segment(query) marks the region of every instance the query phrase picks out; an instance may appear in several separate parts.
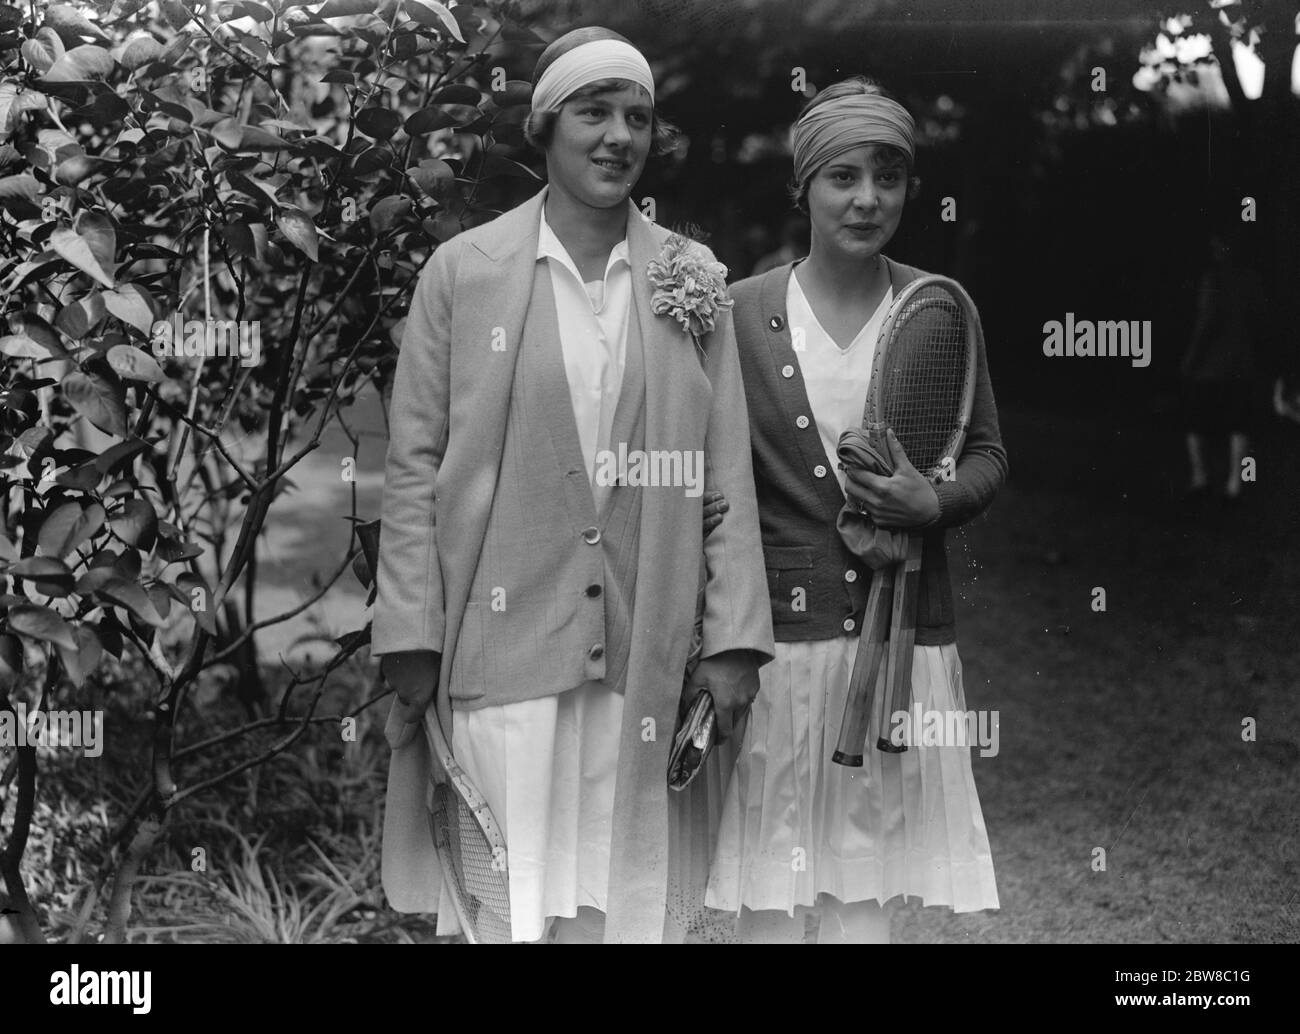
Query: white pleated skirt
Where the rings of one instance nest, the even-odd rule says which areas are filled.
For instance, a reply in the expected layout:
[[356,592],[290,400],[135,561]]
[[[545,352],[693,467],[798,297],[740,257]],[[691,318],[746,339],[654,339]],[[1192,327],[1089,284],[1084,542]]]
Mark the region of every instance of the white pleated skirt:
[[[873,727],[861,769],[832,763],[858,642],[855,636],[831,640],[777,643],[775,659],[760,670],[761,685],[728,788],[708,889],[707,905],[722,910],[781,910],[793,916],[796,906],[815,906],[819,894],[831,894],[842,902],[887,901],[902,894],[961,912],[999,907],[989,843],[973,776],[969,747],[915,743],[899,755],[877,751]],[[915,647],[912,681],[914,706],[946,714],[967,711],[956,644]]]
[[[623,696],[595,682],[564,693],[516,703],[453,713],[452,754],[485,797],[506,839],[513,941],[538,941],[546,934],[550,917],[575,917],[580,905],[606,910],[613,808],[623,706]],[[439,915],[438,933],[455,932],[459,924],[443,921],[455,916],[444,888]]]

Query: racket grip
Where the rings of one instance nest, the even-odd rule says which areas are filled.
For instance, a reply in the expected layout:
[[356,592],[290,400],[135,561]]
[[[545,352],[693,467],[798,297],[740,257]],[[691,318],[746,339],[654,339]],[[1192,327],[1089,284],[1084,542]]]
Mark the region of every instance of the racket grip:
[[836,749],[832,756],[833,763],[848,767],[862,767],[871,717],[871,700],[884,656],[885,642],[889,612],[885,604],[892,594],[893,568],[875,572],[869,594]]
[[878,729],[877,750],[888,753],[902,753],[908,749],[906,742],[896,744],[886,733],[895,715],[909,713],[912,700],[912,673],[914,653],[916,614],[923,541],[920,535],[910,534],[908,556],[901,566],[901,574],[896,591],[890,631],[890,645],[886,690],[880,694],[884,705]]

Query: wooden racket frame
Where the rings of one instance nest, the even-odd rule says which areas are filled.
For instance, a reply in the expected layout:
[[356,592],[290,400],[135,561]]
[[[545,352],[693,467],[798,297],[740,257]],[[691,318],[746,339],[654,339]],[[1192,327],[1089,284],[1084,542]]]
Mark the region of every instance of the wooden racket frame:
[[[906,751],[906,743],[896,745],[887,734],[890,715],[911,710],[911,679],[923,538],[922,532],[909,531],[906,559],[873,572],[840,733],[832,761],[847,767],[862,767],[870,727],[877,729],[876,749],[889,753]],[[864,413],[864,425],[870,444],[884,457],[890,456],[883,413],[884,371],[898,323],[909,302],[922,290],[939,286],[949,291],[966,314],[968,360],[960,418],[937,465],[919,473],[931,480],[941,477],[947,459],[954,463],[960,455],[970,423],[978,358],[984,342],[977,309],[967,292],[953,279],[937,275],[924,275],[906,285],[892,303],[879,337]],[[886,667],[884,691],[876,693],[882,662]]]
[[[427,803],[430,831],[436,853],[443,872],[442,878],[467,941],[472,944],[480,943],[480,933],[471,920],[471,912],[455,874],[452,845],[446,831],[439,829],[435,792],[440,786],[454,794],[469,808],[488,842],[494,859],[500,857],[504,866],[508,865],[506,841],[486,799],[473,783],[454,757],[438,716],[436,705],[431,703],[425,712],[423,724],[430,751],[431,764]],[[503,872],[508,894],[508,866]]]

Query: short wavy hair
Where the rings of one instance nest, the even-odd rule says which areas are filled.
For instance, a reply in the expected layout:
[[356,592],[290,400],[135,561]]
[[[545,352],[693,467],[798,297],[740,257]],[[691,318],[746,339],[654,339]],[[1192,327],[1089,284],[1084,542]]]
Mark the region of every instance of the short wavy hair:
[[[574,30],[556,39],[544,50],[535,67],[532,79],[534,89],[541,76],[550,65],[565,53],[585,43],[596,40],[611,39],[632,45],[625,37],[611,30],[595,25]],[[544,153],[552,143],[559,110],[540,111],[532,110],[523,124],[524,139],[535,149]],[[657,156],[671,153],[677,149],[681,135],[677,127],[661,117],[656,109],[652,115],[651,138],[651,154]],[[610,78],[595,81],[577,90],[564,100],[564,104],[623,89],[624,81]]]
[[[865,76],[855,76],[827,87],[804,105],[796,121],[826,102],[838,98],[850,96],[877,96],[898,102],[896,98],[875,80]],[[877,169],[902,167],[908,180],[906,199],[913,200],[920,192],[921,181],[914,171],[914,162],[904,150],[893,145],[877,145],[876,153]],[[801,182],[793,178],[787,188],[794,207],[806,215],[809,211],[807,201],[809,186],[814,171]]]

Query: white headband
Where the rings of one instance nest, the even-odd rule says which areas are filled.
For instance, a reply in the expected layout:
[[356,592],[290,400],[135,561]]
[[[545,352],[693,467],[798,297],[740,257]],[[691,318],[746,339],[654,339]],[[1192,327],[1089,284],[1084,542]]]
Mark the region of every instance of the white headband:
[[558,110],[566,99],[582,87],[596,81],[612,78],[628,80],[645,88],[653,101],[655,92],[652,72],[644,56],[627,42],[611,39],[601,39],[584,43],[565,53],[548,66],[539,79],[532,94],[532,107],[534,111]]

